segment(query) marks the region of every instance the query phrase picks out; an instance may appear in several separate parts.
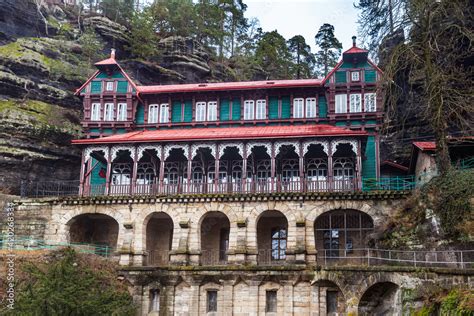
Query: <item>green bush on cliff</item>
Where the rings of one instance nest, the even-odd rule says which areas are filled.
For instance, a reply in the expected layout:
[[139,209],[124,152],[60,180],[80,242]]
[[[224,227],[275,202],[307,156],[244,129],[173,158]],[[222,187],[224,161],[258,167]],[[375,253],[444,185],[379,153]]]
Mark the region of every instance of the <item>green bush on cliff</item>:
[[97,260],[77,255],[73,249],[66,249],[55,253],[53,259],[49,262],[40,264],[31,262],[24,264],[21,270],[25,275],[16,287],[16,301],[14,310],[6,311],[6,315],[125,315],[135,315],[136,311],[132,298],[124,285],[118,281],[115,271],[105,260]]

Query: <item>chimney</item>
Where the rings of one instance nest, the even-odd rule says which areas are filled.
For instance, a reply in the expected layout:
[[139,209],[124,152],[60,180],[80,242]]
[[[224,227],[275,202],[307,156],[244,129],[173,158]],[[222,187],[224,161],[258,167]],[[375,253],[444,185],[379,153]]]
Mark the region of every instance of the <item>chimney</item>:
[[356,47],[356,41],[357,37],[355,36],[353,36],[352,39],[353,43],[353,47]]
[[116,50],[113,48],[112,47],[111,52],[110,58],[115,59],[115,54]]

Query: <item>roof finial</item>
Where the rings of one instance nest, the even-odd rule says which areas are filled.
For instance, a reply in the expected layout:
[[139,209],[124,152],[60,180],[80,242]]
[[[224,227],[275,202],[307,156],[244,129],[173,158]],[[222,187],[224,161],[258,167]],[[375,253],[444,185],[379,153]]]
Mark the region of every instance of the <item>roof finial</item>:
[[354,47],[356,47],[356,41],[357,37],[356,36],[352,36],[353,46]]
[[115,59],[115,54],[116,50],[113,48],[111,48],[111,53],[110,58]]

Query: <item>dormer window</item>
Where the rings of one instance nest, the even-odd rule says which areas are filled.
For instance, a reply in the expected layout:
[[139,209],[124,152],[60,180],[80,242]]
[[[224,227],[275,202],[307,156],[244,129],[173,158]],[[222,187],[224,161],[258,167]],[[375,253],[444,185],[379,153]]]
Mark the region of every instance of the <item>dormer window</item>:
[[112,81],[107,81],[106,83],[105,90],[108,91],[114,91],[114,82]]
[[356,82],[360,81],[360,72],[358,71],[352,71],[351,74],[351,80],[352,82]]

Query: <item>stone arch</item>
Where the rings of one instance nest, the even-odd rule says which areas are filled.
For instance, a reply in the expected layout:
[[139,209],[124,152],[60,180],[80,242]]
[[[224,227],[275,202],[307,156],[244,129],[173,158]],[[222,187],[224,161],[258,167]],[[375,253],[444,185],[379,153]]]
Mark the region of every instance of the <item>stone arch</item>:
[[400,287],[396,283],[389,281],[381,281],[373,284],[365,290],[359,300],[358,309],[358,315],[394,315],[399,314],[401,306],[400,297]]
[[[288,247],[287,243],[288,239],[288,229],[289,225],[288,220],[284,213],[276,210],[268,210],[260,213],[256,220],[256,237],[258,256],[258,260],[260,264],[270,264],[285,260]],[[275,239],[279,245],[274,244]]]
[[316,218],[314,222],[314,234],[316,250],[318,251],[318,262],[328,264],[334,261],[347,260],[351,261],[360,259],[351,259],[351,257],[360,258],[365,253],[362,249],[367,248],[367,238],[374,230],[374,222],[371,216],[365,213],[355,209],[335,209],[323,213]]
[[82,213],[84,214],[79,214],[71,218],[66,225],[68,229],[69,241],[71,243],[80,243],[96,245],[115,251],[117,247],[119,235],[119,223],[112,217],[108,215],[99,213]]
[[229,248],[229,244],[230,228],[231,228],[230,221],[227,215],[220,211],[209,211],[202,215],[198,222],[198,235],[201,254],[201,263],[205,265],[210,265],[224,263],[227,261],[227,252]]
[[[283,291],[284,291],[283,286],[278,283],[270,281],[265,281],[260,284],[258,288],[258,315],[266,315],[268,312],[278,314],[282,313],[284,306],[284,299],[285,299]],[[276,304],[275,308],[276,308],[275,312],[267,310],[267,306],[269,302],[269,292],[276,292]]]
[[311,302],[314,304],[312,307],[313,312],[316,311],[316,314],[332,316],[345,314],[346,310],[346,299],[347,297],[343,291],[343,289],[340,285],[340,282],[336,282],[337,278],[334,278],[329,275],[328,274],[329,278],[322,278],[317,280],[312,283],[313,286],[312,291],[312,298]]
[[169,260],[169,252],[172,248],[173,237],[175,224],[172,218],[168,213],[161,211],[160,212],[154,211],[147,215],[143,221],[143,245],[145,245],[147,260],[147,265],[160,265],[167,264]]

